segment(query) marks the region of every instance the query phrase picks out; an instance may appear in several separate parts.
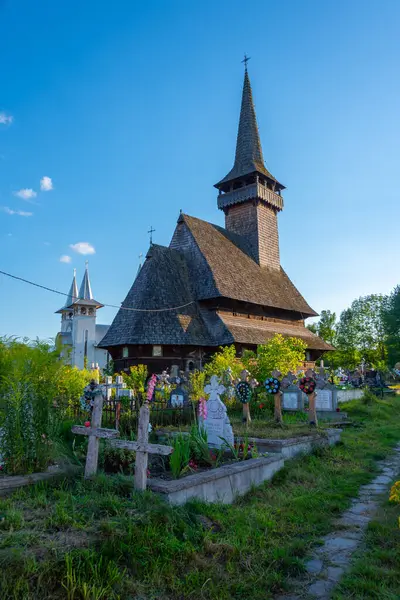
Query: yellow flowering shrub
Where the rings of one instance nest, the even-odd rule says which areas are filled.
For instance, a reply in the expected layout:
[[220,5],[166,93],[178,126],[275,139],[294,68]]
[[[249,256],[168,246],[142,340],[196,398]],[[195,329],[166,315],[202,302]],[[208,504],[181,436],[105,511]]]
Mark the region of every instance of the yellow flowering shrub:
[[[390,491],[389,500],[390,502],[394,502],[395,503],[400,504],[400,481],[397,481],[392,487]],[[398,520],[399,526],[400,529],[400,516]]]
[[390,491],[389,501],[393,502],[398,503],[400,504],[400,481],[397,481],[392,487]]

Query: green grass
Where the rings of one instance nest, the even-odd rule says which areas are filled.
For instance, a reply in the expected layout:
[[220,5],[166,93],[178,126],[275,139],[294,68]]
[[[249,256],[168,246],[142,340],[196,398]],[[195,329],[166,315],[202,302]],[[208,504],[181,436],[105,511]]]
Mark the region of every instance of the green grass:
[[375,519],[369,524],[365,540],[365,547],[358,555],[350,572],[343,577],[333,596],[333,600],[347,600],[354,598],[361,600],[398,600],[400,596],[400,540],[399,517],[400,513],[399,506],[386,502],[380,509]]
[[[321,431],[332,426],[329,421],[319,419],[319,425],[318,429],[308,424],[308,413],[289,414],[287,413],[283,415],[283,425],[277,424],[270,415],[265,414],[264,419],[260,418],[260,413],[256,414],[251,422],[247,425],[243,423],[241,414],[236,411],[230,414],[229,416],[235,435],[242,436],[247,435],[251,437],[262,437],[278,439],[285,439],[295,437],[308,435],[317,431]],[[170,426],[161,428],[166,432],[189,431],[190,426],[181,425],[183,426]]]
[[[182,507],[169,507],[151,493],[132,494],[132,477],[99,475],[93,481],[73,480],[23,489],[9,498],[0,499],[0,514],[8,525],[0,530],[0,587],[2,600],[45,600],[49,599],[86,600],[179,600],[186,599],[219,600],[238,599],[267,600],[288,587],[288,578],[302,573],[304,560],[321,537],[332,529],[332,522],[349,504],[361,485],[371,480],[376,472],[376,461],[385,457],[400,438],[400,421],[399,400],[392,398],[366,405],[354,401],[346,410],[362,427],[346,429],[343,433],[343,443],[332,449],[319,450],[316,454],[290,461],[273,479],[230,506],[192,503]],[[391,595],[386,598],[400,597],[400,583]],[[363,598],[356,594],[344,593],[343,598]]]

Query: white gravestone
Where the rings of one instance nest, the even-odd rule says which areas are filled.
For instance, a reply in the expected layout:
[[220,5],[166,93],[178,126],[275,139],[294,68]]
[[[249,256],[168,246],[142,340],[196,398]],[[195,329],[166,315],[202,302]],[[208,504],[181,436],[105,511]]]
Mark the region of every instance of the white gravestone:
[[283,401],[282,403],[283,409],[288,410],[298,410],[298,393],[296,392],[283,392]]
[[209,385],[205,386],[204,390],[209,396],[207,403],[207,419],[199,419],[199,425],[207,432],[207,442],[210,447],[219,448],[225,445],[224,440],[233,447],[234,441],[233,431],[227,413],[226,407],[219,397],[225,391],[225,387],[219,383],[219,378],[213,374]]
[[316,409],[320,411],[333,411],[333,397],[332,390],[328,389],[318,389],[316,399]]
[[282,409],[291,411],[303,410],[304,404],[302,394],[298,387],[292,383],[292,384],[282,389]]

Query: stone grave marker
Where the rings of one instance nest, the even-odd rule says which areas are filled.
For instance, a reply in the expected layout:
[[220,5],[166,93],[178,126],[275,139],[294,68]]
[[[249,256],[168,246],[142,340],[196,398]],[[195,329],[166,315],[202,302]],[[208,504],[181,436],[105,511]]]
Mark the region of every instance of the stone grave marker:
[[282,406],[284,410],[293,411],[304,410],[304,405],[303,395],[297,386],[293,383],[296,377],[291,371],[282,379],[281,385],[282,395]]
[[221,385],[217,376],[213,375],[209,384],[205,386],[204,391],[210,397],[206,403],[207,409],[207,419],[199,418],[199,427],[203,428],[207,434],[208,446],[216,448],[220,448],[226,443],[220,438],[224,438],[232,447],[234,443],[234,438],[233,431],[227,413],[226,407],[219,397],[225,390],[225,386]]
[[323,412],[331,412],[336,410],[337,406],[337,392],[335,386],[331,385],[328,381],[329,375],[326,370],[322,366],[319,370],[316,376],[316,386],[317,390],[316,395],[316,410]]
[[169,401],[167,405],[173,408],[177,408],[185,406],[189,404],[189,398],[188,393],[181,383],[179,378],[177,378],[177,387],[171,391]]
[[284,410],[291,411],[298,411],[304,409],[304,405],[303,396],[301,392],[296,385],[292,384],[287,388],[283,391],[283,397],[282,406]]

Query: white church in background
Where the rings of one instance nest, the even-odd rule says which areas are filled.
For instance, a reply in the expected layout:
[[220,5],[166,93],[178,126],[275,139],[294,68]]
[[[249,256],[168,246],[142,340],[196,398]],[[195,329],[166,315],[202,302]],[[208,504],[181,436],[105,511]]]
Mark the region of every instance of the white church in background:
[[85,272],[78,294],[78,289],[76,281],[76,269],[74,273],[72,283],[64,306],[55,313],[61,314],[61,331],[57,335],[56,341],[62,345],[63,349],[62,354],[67,363],[80,369],[98,366],[101,370],[108,365],[109,357],[108,351],[97,347],[109,328],[109,325],[96,324],[97,310],[104,306],[93,298],[89,276],[87,262]]

